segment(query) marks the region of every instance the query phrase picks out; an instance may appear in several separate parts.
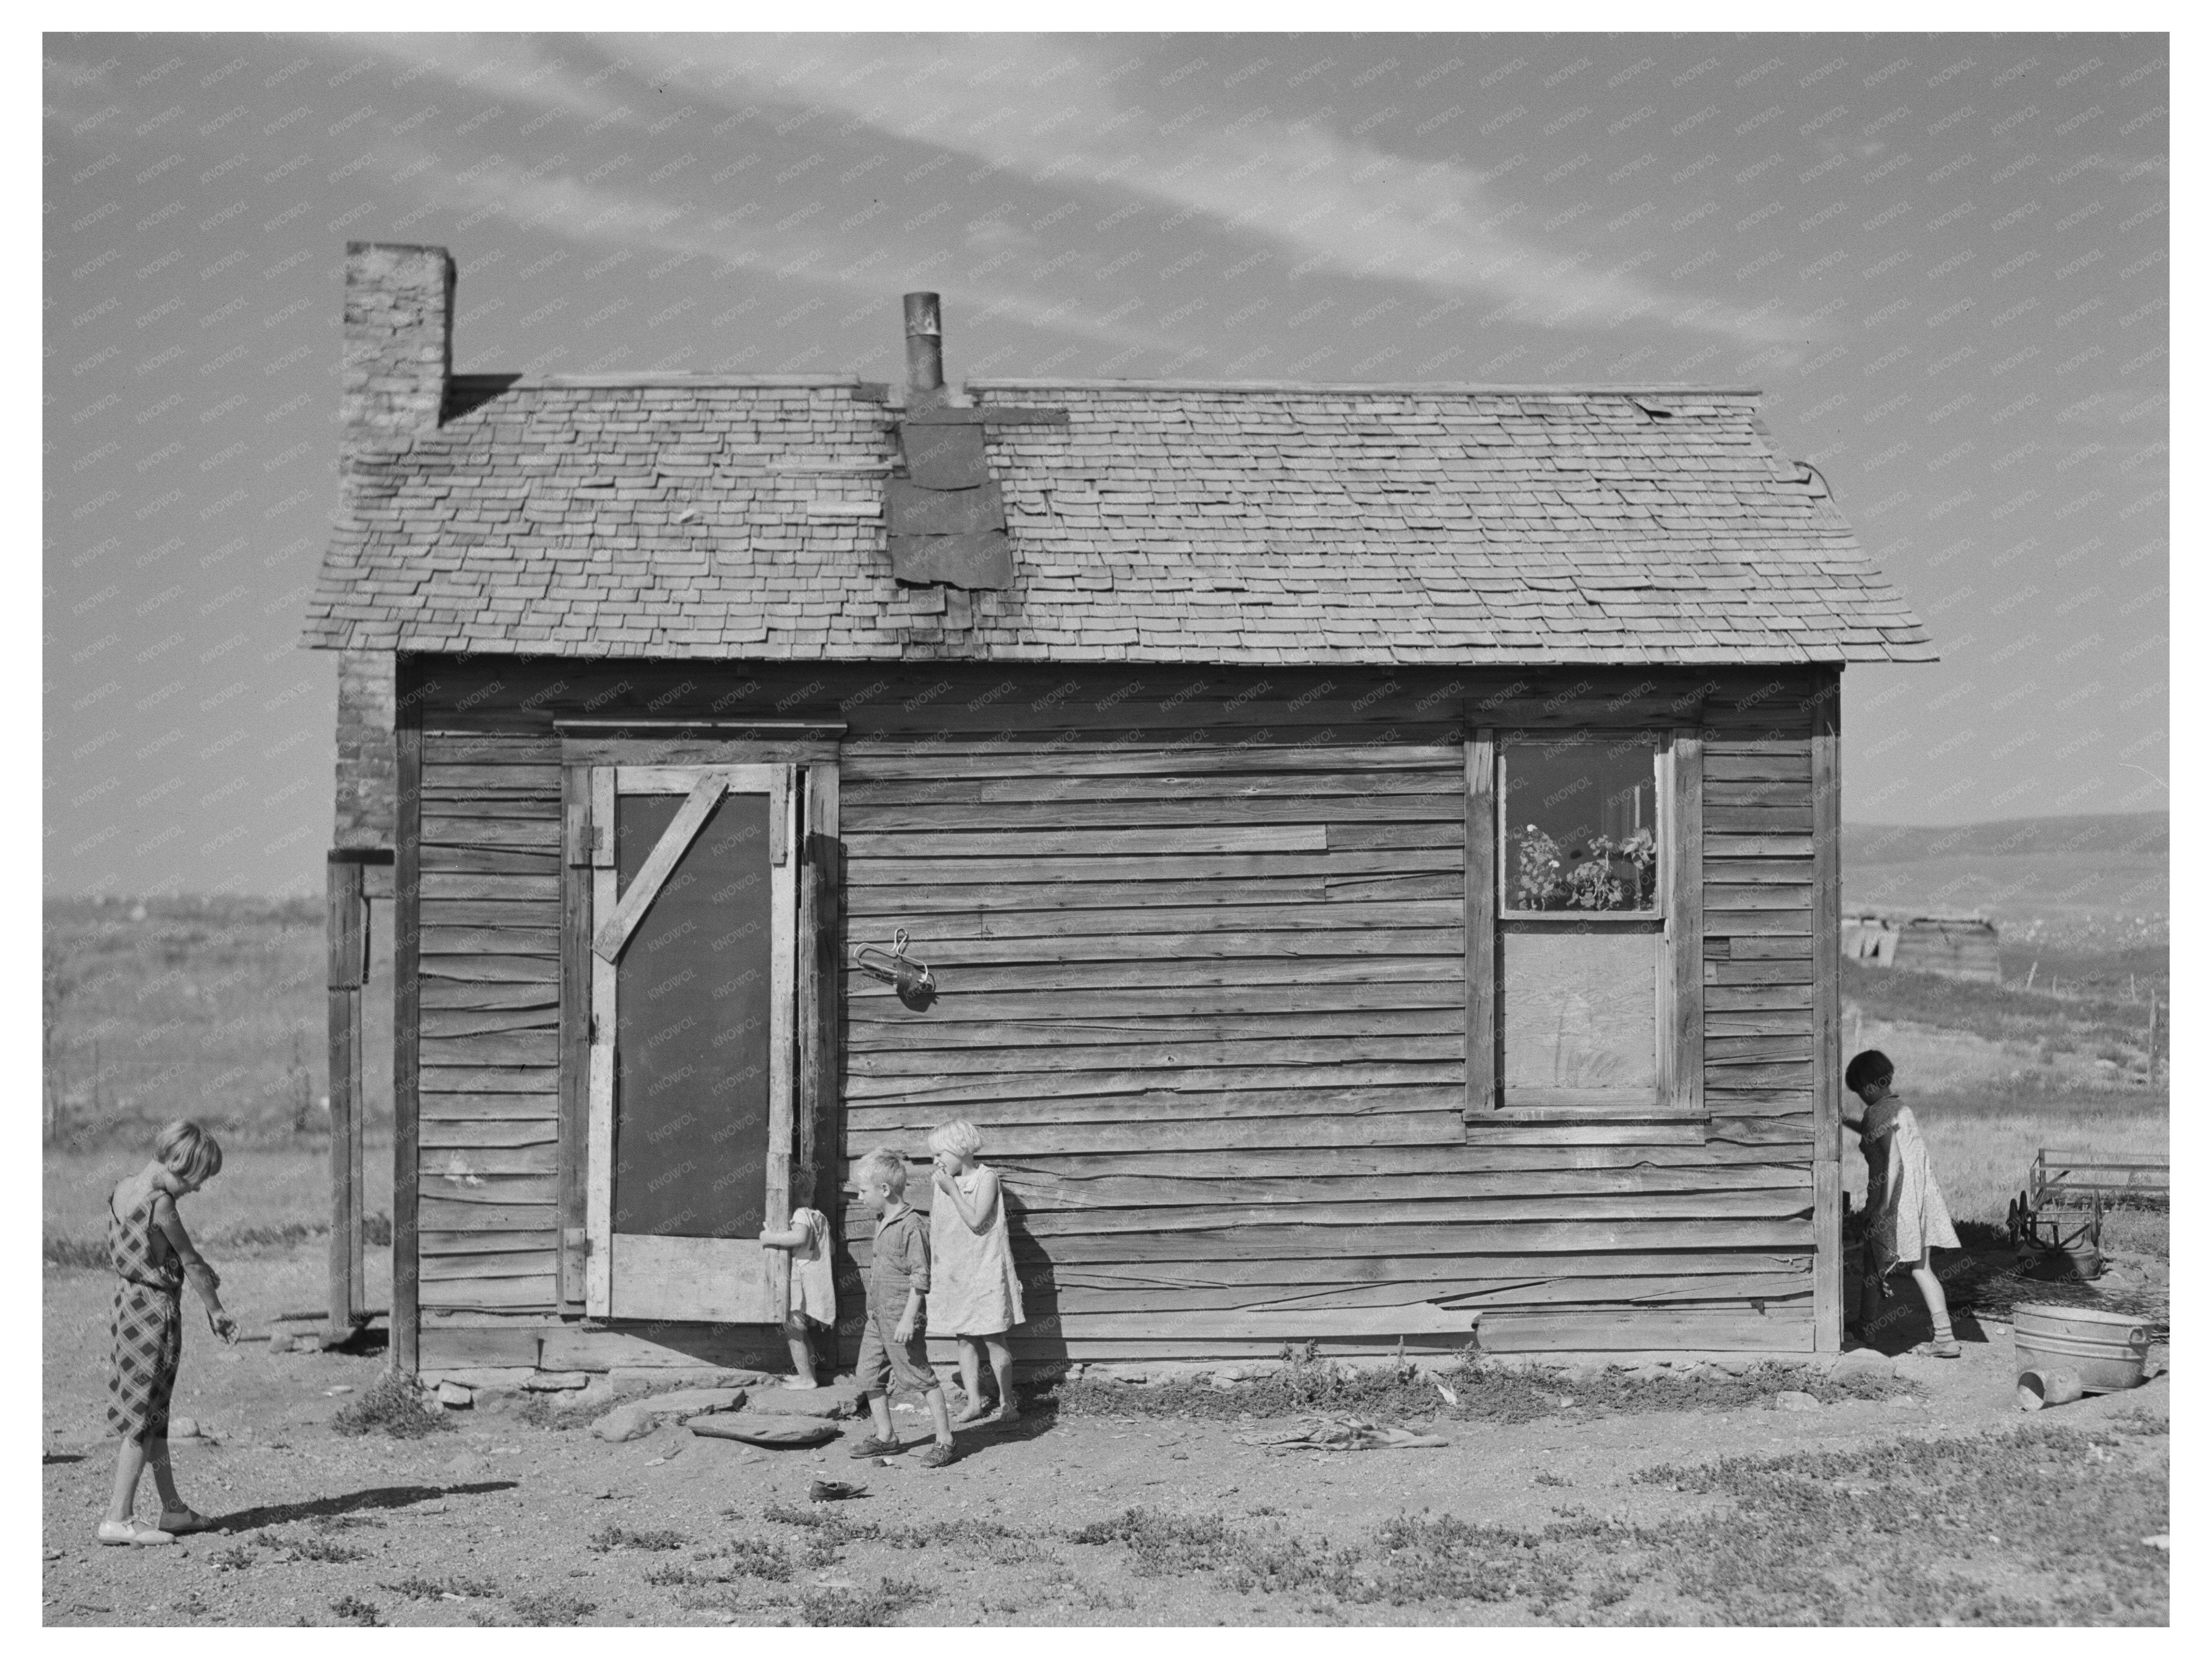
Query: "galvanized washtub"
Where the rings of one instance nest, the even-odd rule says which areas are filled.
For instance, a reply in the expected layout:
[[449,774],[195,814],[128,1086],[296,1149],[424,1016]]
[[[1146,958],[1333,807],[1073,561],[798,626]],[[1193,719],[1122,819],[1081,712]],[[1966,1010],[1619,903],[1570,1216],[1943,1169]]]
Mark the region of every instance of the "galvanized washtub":
[[2129,1389],[2142,1382],[2150,1340],[2148,1322],[2136,1316],[2083,1308],[2045,1304],[2021,1304],[2013,1312],[2016,1370],[2067,1371],[2078,1377],[2083,1392],[2102,1393]]

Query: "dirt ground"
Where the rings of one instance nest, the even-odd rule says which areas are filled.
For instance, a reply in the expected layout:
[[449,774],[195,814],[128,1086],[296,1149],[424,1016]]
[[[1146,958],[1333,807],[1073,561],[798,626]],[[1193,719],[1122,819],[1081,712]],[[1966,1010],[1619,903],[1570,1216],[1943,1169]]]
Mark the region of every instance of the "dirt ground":
[[[1679,1473],[1638,1473],[1755,1454],[1785,1460],[1824,1493],[1896,1472],[1899,1444],[2003,1434],[2020,1443],[2018,1480],[2045,1492],[2016,1528],[2029,1534],[2100,1492],[2118,1537],[2089,1593],[2052,1604],[2050,1557],[2033,1536],[1981,1540],[1949,1520],[1936,1619],[1968,1585],[1997,1612],[2071,1622],[2164,1620],[2165,1531],[2167,1382],[2026,1417],[2014,1405],[2009,1332],[1992,1325],[1959,1362],[1903,1358],[1893,1396],[1811,1408],[1556,1414],[1520,1423],[1437,1419],[1449,1446],[1427,1449],[1271,1453],[1232,1439],[1253,1421],[1041,1412],[1016,1432],[963,1435],[963,1457],[947,1470],[851,1462],[843,1448],[770,1453],[665,1426],[641,1441],[607,1444],[581,1426],[536,1426],[512,1409],[450,1413],[451,1429],[412,1440],[339,1435],[331,1419],[382,1370],[379,1356],[271,1354],[265,1341],[225,1350],[191,1324],[175,1406],[213,1437],[174,1443],[182,1492],[223,1529],[163,1549],[100,1548],[91,1538],[112,1480],[113,1447],[102,1425],[107,1276],[51,1267],[45,1274],[44,1620],[50,1625],[1040,1624],[1723,1622],[1748,1615],[1726,1591],[1589,1577],[1607,1538],[1661,1537],[1796,1474],[1738,1471],[1710,1492]],[[315,1306],[322,1261],[313,1249],[226,1264],[226,1297],[257,1333],[268,1314]],[[1465,1525],[1511,1531],[1565,1573],[1512,1580],[1408,1579],[1405,1561],[1443,1562]],[[1834,1623],[1910,1615],[1829,1599],[1802,1603]],[[815,1476],[863,1481],[867,1495],[836,1504],[808,1502]],[[1299,1563],[1335,1563],[1333,1594]],[[897,1419],[918,1445],[924,1419],[909,1408]]]

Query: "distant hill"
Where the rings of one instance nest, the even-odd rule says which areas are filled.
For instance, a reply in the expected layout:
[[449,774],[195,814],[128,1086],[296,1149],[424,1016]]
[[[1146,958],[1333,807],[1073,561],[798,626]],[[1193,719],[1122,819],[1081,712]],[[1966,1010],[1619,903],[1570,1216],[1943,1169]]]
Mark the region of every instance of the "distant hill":
[[1843,875],[1845,902],[1942,911],[1984,911],[2012,939],[2045,934],[2102,948],[2165,943],[2168,917],[2169,814],[2157,812],[2024,818],[1947,826],[1846,824],[1843,828]]
[[1948,857],[1985,855],[2011,857],[2035,854],[2154,856],[2162,860],[2169,847],[2169,815],[2163,811],[2119,815],[2089,815],[2019,818],[1951,825],[1879,825],[1845,823],[1843,827],[1844,869]]

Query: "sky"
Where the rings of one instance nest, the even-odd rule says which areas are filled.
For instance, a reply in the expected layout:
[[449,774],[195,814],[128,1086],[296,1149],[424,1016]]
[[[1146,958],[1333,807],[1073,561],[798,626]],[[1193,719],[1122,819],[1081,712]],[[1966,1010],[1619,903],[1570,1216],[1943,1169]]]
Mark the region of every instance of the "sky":
[[43,41],[44,890],[57,895],[318,891],[331,828],[335,661],[295,643],[337,498],[340,279],[348,239],[445,245],[459,264],[453,357],[459,372],[902,370],[901,293],[943,293],[947,375],[1754,386],[1782,452],[1817,465],[1863,542],[1933,630],[1942,662],[1845,673],[1844,817],[1911,823],[2165,808],[2167,772],[2167,43],[2164,35],[46,35]]

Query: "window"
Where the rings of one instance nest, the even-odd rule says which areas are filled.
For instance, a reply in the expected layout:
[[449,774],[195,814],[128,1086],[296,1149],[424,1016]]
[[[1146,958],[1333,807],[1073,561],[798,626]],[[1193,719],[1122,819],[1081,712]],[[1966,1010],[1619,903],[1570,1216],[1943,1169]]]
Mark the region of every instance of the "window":
[[1547,743],[1511,743],[1499,747],[1499,795],[1504,837],[1500,914],[1658,914],[1658,745],[1642,735],[1599,737],[1577,732]]
[[1678,807],[1673,733],[1575,730],[1559,732],[1486,732],[1470,747],[1470,767],[1488,769],[1489,791],[1471,777],[1474,795],[1489,794],[1493,815],[1481,881],[1470,864],[1469,945],[1481,955],[1469,983],[1489,1006],[1470,1010],[1471,1100],[1478,1109],[1643,1111],[1680,1104],[1674,1012],[1681,959],[1676,933],[1700,926],[1697,915],[1672,916]]

